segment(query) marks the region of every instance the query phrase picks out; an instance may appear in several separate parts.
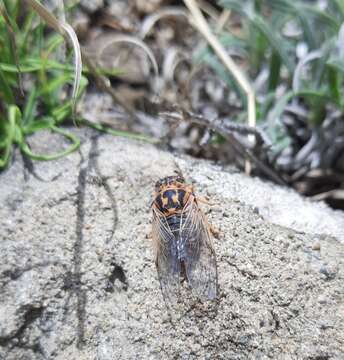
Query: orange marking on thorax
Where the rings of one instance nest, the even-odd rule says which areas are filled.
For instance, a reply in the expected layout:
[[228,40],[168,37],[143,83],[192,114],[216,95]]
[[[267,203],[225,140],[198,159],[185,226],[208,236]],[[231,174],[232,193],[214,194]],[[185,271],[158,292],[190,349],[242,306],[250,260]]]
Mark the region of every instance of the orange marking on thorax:
[[170,184],[162,186],[158,189],[160,190],[155,193],[155,204],[160,211],[162,211],[165,216],[170,216],[182,212],[185,206],[193,194],[193,187],[188,185],[182,184]]
[[173,197],[172,195],[172,200],[174,204],[181,205],[178,199],[178,190],[176,190],[176,193]]

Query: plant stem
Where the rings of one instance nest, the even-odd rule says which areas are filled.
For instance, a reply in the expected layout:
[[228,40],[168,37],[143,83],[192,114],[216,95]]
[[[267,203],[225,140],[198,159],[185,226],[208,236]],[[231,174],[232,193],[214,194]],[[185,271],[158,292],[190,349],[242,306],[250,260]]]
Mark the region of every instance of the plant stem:
[[[248,107],[248,122],[249,126],[255,127],[256,123],[256,111],[255,96],[253,88],[240,69],[235,63],[210,29],[195,0],[184,0],[184,2],[192,14],[190,21],[204,37],[213,49],[223,63],[231,73],[240,86],[246,94]],[[246,161],[245,169],[246,173],[250,173],[251,168],[249,163]]]

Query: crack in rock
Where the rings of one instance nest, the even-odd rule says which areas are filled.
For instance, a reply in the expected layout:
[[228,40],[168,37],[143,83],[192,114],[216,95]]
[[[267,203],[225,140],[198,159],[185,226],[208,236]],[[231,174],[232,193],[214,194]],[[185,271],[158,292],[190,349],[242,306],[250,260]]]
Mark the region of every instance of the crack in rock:
[[[43,306],[34,307],[30,305],[25,311],[25,313],[23,319],[23,324],[17,329],[15,333],[8,336],[6,336],[0,337],[0,346],[4,346],[8,344],[14,340],[14,339],[18,340],[18,343],[20,343],[20,339],[24,333],[26,329],[38,319],[42,316],[44,310]],[[17,344],[13,346],[20,346]]]

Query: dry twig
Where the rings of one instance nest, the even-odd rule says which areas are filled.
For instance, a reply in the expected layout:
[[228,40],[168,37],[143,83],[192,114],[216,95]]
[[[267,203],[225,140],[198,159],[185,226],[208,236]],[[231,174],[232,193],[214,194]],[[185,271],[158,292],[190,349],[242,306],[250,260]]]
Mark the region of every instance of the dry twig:
[[235,124],[230,125],[226,124],[220,119],[215,119],[211,121],[204,117],[183,109],[177,106],[174,106],[159,113],[159,115],[179,121],[187,121],[198,124],[223,136],[243,158],[247,157],[270,179],[281,185],[287,185],[286,181],[282,178],[272,169],[256,156],[253,152],[234,135],[238,132],[241,133],[250,134],[256,138],[256,142],[257,144],[269,146],[266,142],[264,136],[255,127],[243,126],[239,127]]

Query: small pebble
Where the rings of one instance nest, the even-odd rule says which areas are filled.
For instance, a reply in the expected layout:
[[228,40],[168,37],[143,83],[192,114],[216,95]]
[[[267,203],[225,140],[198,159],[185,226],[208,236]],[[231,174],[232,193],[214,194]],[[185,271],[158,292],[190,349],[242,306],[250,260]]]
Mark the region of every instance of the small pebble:
[[337,270],[336,266],[326,265],[322,265],[320,269],[320,273],[324,275],[326,275],[325,276],[327,280],[331,280],[334,279],[338,270]]
[[315,242],[312,246],[312,250],[316,251],[320,251],[320,249],[321,247],[319,242]]
[[318,302],[321,304],[326,304],[327,302],[327,297],[324,295],[319,295],[318,298]]

